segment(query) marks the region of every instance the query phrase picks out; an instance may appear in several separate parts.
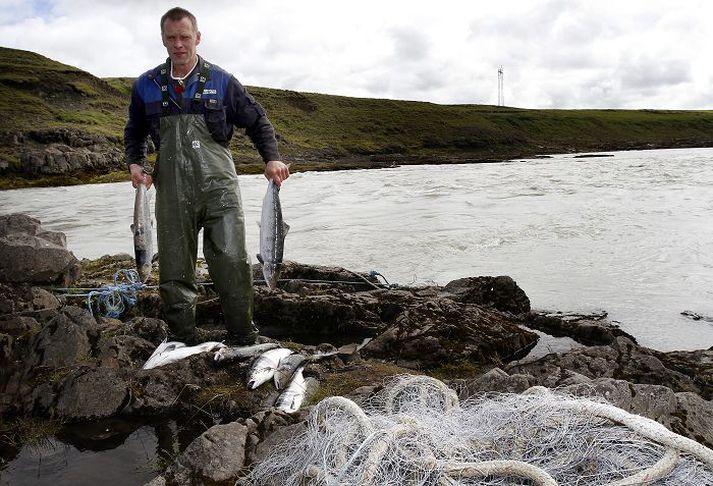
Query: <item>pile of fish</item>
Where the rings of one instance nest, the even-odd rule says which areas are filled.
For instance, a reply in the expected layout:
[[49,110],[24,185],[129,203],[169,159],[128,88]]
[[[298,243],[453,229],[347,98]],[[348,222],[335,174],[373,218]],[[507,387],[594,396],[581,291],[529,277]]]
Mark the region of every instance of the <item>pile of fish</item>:
[[296,412],[301,406],[306,396],[315,391],[318,385],[314,378],[305,378],[303,372],[306,364],[311,360],[321,356],[308,357],[283,347],[276,343],[267,343],[248,346],[230,347],[218,342],[207,342],[194,346],[186,346],[184,343],[164,340],[144,364],[143,369],[150,369],[176,362],[193,355],[208,352],[214,352],[214,361],[220,363],[254,359],[248,374],[247,387],[252,390],[272,380],[276,389],[281,391],[274,405],[277,409],[290,413]]
[[273,379],[275,388],[282,391],[274,405],[277,409],[290,413],[297,412],[305,398],[317,388],[317,381],[313,378],[305,378],[303,372],[306,364],[312,359],[283,347],[276,343],[265,343],[251,346],[228,348],[222,348],[215,353],[214,358],[215,362],[225,362],[233,360],[242,360],[252,357],[256,357],[248,373],[247,387],[252,390]]

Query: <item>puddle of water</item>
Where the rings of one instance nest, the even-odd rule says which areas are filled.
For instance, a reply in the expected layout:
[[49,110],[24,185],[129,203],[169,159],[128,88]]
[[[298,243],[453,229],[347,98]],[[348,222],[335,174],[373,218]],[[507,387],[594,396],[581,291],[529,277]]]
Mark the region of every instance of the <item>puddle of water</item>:
[[68,486],[105,484],[115,486],[133,486],[146,483],[159,474],[177,454],[184,450],[193,439],[213,424],[205,424],[195,420],[188,426],[174,419],[153,423],[123,419],[109,419],[83,424],[75,424],[64,428],[56,436],[42,440],[40,443],[23,445],[19,449],[5,448],[0,450],[2,462],[0,466],[0,486]]

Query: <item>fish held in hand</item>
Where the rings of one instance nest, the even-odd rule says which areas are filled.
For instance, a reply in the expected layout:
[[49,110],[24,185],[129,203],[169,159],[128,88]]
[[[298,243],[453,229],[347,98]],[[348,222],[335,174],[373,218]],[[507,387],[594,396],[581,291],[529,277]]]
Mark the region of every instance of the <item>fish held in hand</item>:
[[263,274],[266,284],[272,289],[276,288],[279,275],[282,266],[284,247],[284,240],[290,226],[283,219],[279,194],[279,187],[270,179],[263,201],[260,225],[260,251],[257,257],[262,266]]
[[149,200],[147,188],[144,184],[140,184],[136,189],[134,205],[134,210],[133,223],[131,227],[133,234],[135,256],[137,271],[142,282],[146,282],[150,278],[152,267],[153,250],[152,227],[151,216]]
[[286,348],[278,348],[267,351],[258,357],[253,364],[248,374],[248,381],[247,385],[249,389],[254,389],[266,382],[273,379],[275,371],[279,364],[280,360],[293,353],[292,351]]

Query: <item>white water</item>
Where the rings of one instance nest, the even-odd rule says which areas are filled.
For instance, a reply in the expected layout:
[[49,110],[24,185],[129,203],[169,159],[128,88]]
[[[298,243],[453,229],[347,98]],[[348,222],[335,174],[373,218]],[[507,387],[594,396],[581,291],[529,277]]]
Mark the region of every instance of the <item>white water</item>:
[[[280,191],[284,215],[291,228],[286,240],[285,258],[304,263],[338,265],[355,270],[378,270],[390,281],[405,284],[432,282],[442,284],[459,277],[486,275],[510,275],[525,290],[534,308],[583,312],[604,309],[642,344],[664,350],[713,347],[713,323],[694,321],[679,314],[686,310],[713,317],[713,149],[616,152],[614,157],[576,159],[569,155],[545,159],[487,164],[423,166],[409,166],[390,169],[293,174]],[[132,251],[131,223],[134,192],[129,183],[0,192],[0,213],[24,212],[40,219],[47,228],[66,232],[70,249],[80,258]],[[257,254],[258,218],[266,183],[262,176],[240,176],[250,254]]]

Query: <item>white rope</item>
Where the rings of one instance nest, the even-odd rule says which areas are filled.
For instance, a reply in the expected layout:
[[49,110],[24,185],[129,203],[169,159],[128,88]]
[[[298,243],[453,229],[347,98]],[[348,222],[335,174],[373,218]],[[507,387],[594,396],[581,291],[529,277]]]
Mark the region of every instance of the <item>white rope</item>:
[[[629,413],[624,410],[609,404],[595,402],[585,399],[571,399],[558,402],[559,407],[604,418],[626,426],[644,437],[673,449],[691,454],[706,464],[709,468],[713,469],[713,450],[712,450],[693,440],[679,435],[669,430],[661,424],[649,418]],[[540,386],[527,389],[525,394],[539,394],[544,395],[553,393],[548,389]]]
[[539,486],[558,486],[558,483],[545,471],[535,466],[521,461],[505,460],[499,461],[489,461],[464,463],[454,462],[444,462],[441,467],[443,472],[455,479],[494,476],[510,476],[523,477],[529,479]]

